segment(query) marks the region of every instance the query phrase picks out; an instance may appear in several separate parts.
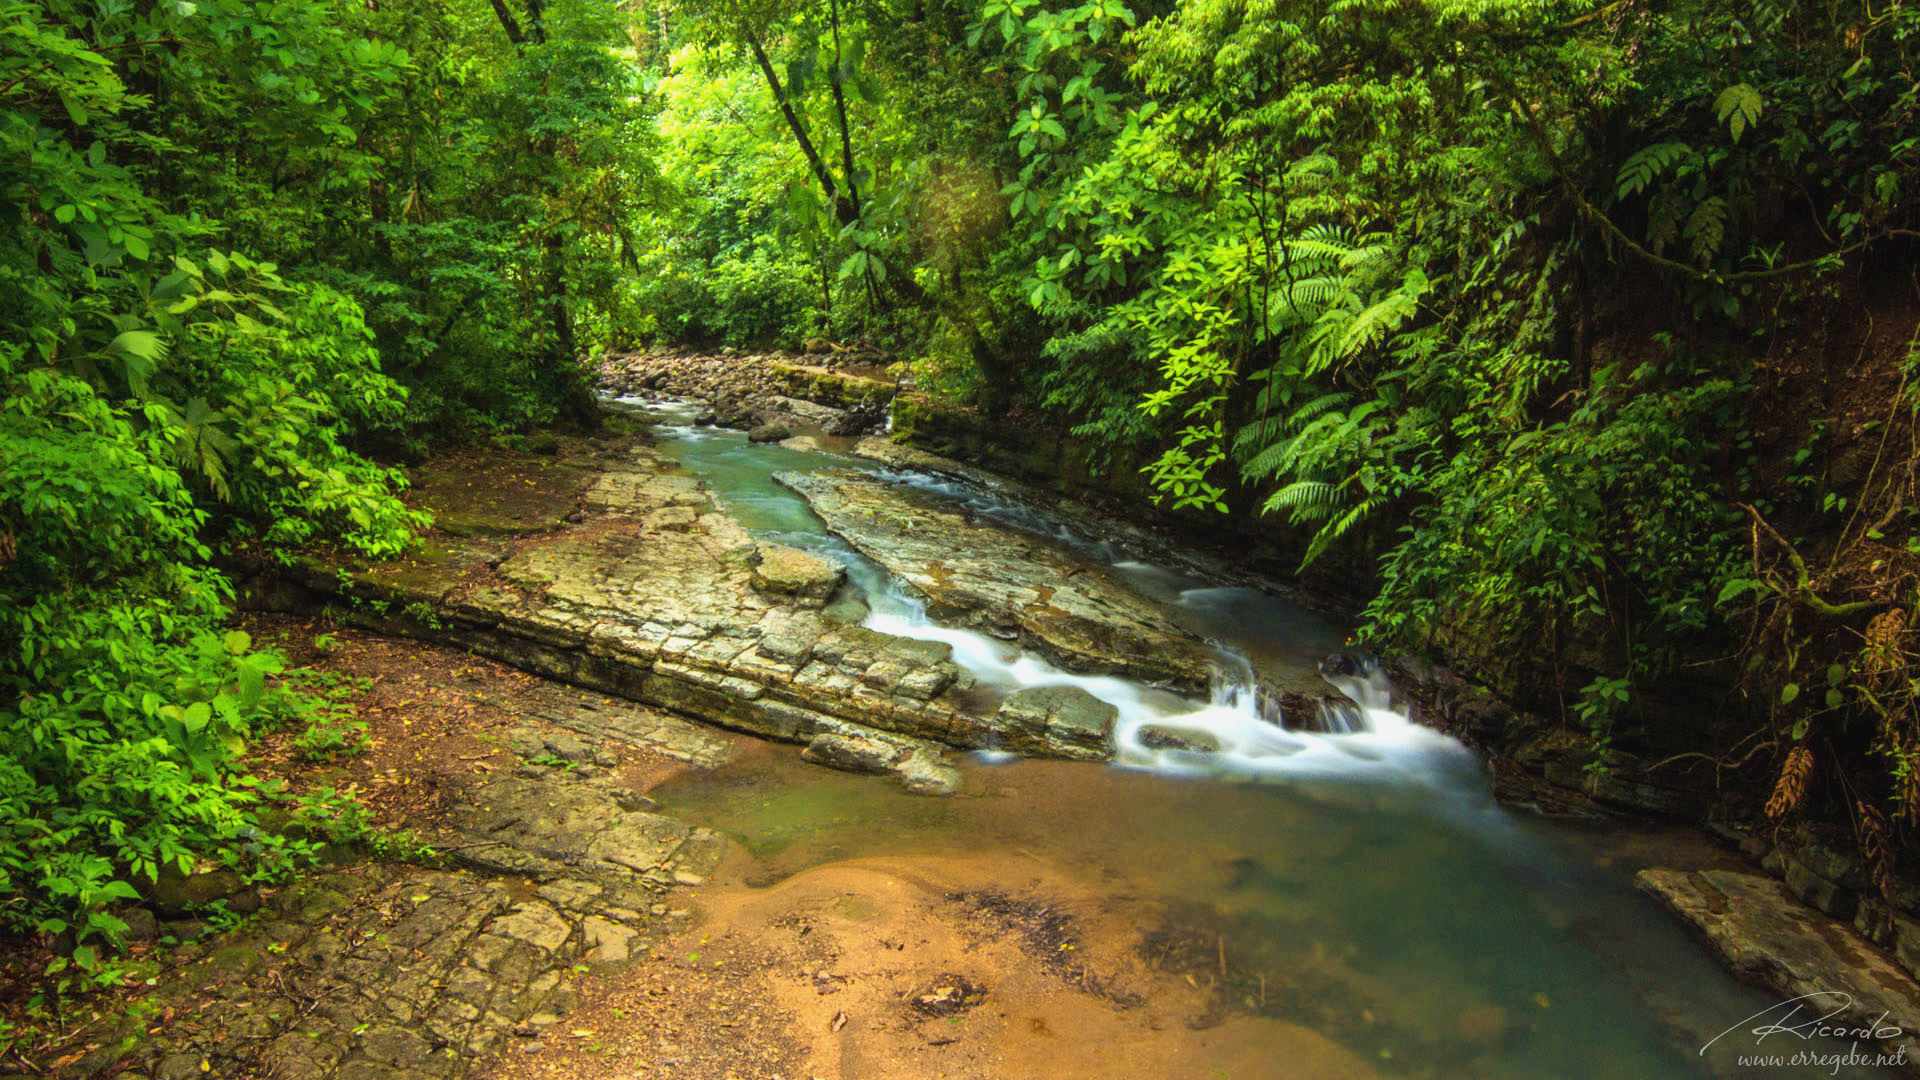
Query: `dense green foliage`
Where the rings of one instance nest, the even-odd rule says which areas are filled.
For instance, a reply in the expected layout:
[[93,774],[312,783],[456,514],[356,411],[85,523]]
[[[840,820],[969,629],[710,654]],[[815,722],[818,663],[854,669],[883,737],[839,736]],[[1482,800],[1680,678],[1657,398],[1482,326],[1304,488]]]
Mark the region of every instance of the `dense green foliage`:
[[[1920,179],[1912,41],[1920,15],[1900,3],[1857,14],[1801,3],[1640,5],[1572,0],[1183,0],[1173,3],[984,0],[968,5],[824,2],[800,5],[702,4],[673,61],[664,116],[693,160],[672,169],[687,201],[661,211],[670,251],[700,248],[706,292],[661,337],[792,344],[813,333],[867,336],[904,352],[923,387],[997,409],[1011,400],[1045,411],[1109,462],[1139,462],[1168,507],[1264,515],[1311,564],[1334,553],[1376,582],[1364,635],[1388,648],[1443,645],[1496,656],[1526,645],[1600,743],[1652,721],[1644,693],[1685,664],[1732,653],[1754,658],[1747,686],[1765,703],[1796,696],[1805,671],[1856,649],[1863,609],[1811,610],[1791,566],[1796,542],[1834,554],[1868,535],[1900,556],[1907,523],[1884,468],[1852,494],[1773,443],[1820,441],[1804,414],[1787,426],[1753,414],[1756,401],[1812,390],[1778,385],[1765,358],[1910,250],[1915,224],[1906,195]],[[1860,790],[1903,784],[1919,735],[1863,734],[1840,715],[1888,693],[1884,671],[1876,687],[1839,680],[1821,707],[1846,754],[1877,745],[1895,766]],[[1774,761],[1821,731],[1801,709],[1768,705],[1760,734]],[[1902,558],[1881,557],[1878,583],[1849,583],[1897,606],[1911,601]],[[1751,539],[1776,519],[1800,538],[1757,548]]]
[[376,558],[402,551],[425,520],[398,501],[399,474],[364,453],[592,414],[581,354],[613,340],[624,225],[653,186],[650,125],[617,14],[598,5],[409,5],[344,9],[315,1],[182,0],[146,5],[0,0],[0,750],[0,908],[7,926],[71,932],[84,968],[121,925],[106,910],[168,867],[187,872],[202,857],[271,875],[311,846],[260,830],[260,810],[288,798],[246,775],[247,742],[269,727],[296,722],[325,733],[332,707],[281,677],[283,661],[224,628],[233,591],[215,559],[242,550],[265,556],[324,541]]
[[[1920,614],[1906,501],[1914,454],[1882,455],[1846,490],[1817,466],[1827,427],[1757,415],[1793,389],[1768,357],[1828,308],[1863,305],[1861,282],[1911,252],[1920,99],[1910,50],[1920,15],[1897,2],[1856,13],[1798,3],[1642,5],[1575,0],[653,0],[624,8],[588,0],[453,0],[340,8],[313,0],[167,0],[154,4],[0,0],[0,387],[0,886],[12,924],[112,936],[106,907],[160,867],[210,855],[268,874],[299,852],[256,828],[265,792],[244,773],[248,738],[319,708],[279,678],[281,661],[224,630],[232,591],[216,560],[319,543],[390,556],[421,526],[380,457],[593,415],[587,364],[600,351],[644,342],[744,346],[861,339],[906,359],[920,389],[969,405],[1043,415],[1109,465],[1140,469],[1170,509],[1260,517],[1309,564],[1336,557],[1375,586],[1363,634],[1379,644],[1537,651],[1601,746],[1648,723],[1647,691],[1687,662],[1738,654],[1764,711],[1752,747],[1882,755],[1852,791],[1920,817],[1920,715],[1901,629]],[[1911,396],[1896,358],[1883,420],[1912,426]]]

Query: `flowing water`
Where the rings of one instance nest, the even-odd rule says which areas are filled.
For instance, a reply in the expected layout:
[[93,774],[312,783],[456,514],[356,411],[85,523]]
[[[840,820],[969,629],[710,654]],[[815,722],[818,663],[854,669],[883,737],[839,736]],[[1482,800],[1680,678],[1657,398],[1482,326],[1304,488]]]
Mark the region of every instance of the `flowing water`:
[[[1090,537],[1014,499],[950,479],[890,472],[842,455],[749,444],[737,433],[689,427],[690,409],[650,404],[663,449],[700,477],[754,534],[836,558],[869,603],[874,630],[948,643],[985,688],[1076,684],[1119,708],[1117,767],[970,755],[963,797],[916,799],[881,781],[801,765],[790,752],[762,751],[722,770],[674,779],[653,793],[677,813],[716,826],[743,844],[763,885],[842,859],[999,853],[1043,860],[1098,886],[1168,964],[1184,935],[1218,943],[1231,1009],[1311,1027],[1366,1058],[1380,1075],[1554,1077],[1741,1076],[1732,1038],[1701,1054],[1701,1044],[1776,1001],[1735,981],[1666,913],[1631,887],[1632,871],[1650,863],[1703,865],[1726,858],[1686,833],[1623,849],[1619,836],[1512,814],[1493,802],[1480,765],[1464,747],[1396,712],[1378,674],[1337,682],[1361,709],[1320,732],[1283,729],[1255,708],[1247,674],[1254,662],[1303,661],[1339,648],[1340,630],[1308,612],[1252,589],[1214,586]],[[886,572],[828,533],[799,497],[771,480],[772,472],[858,467],[944,495],[1112,567],[1143,594],[1162,601],[1218,646],[1221,671],[1209,701],[1194,701],[1118,678],[1074,675],[992,637],[938,624]],[[1149,748],[1134,736],[1148,722],[1206,733],[1220,742],[1219,754]],[[1275,1023],[1273,1076],[1287,1076],[1284,1024]]]

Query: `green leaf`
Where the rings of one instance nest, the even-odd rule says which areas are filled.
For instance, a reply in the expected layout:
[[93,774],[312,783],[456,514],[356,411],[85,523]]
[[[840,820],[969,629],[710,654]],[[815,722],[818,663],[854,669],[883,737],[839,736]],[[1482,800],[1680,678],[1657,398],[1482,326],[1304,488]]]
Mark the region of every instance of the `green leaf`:
[[224,647],[229,654],[236,655],[244,654],[251,648],[252,640],[249,634],[245,630],[234,629],[226,632],[222,639]]
[[108,345],[108,351],[122,355],[135,357],[151,362],[156,362],[164,356],[167,348],[165,340],[156,332],[144,330],[131,330],[123,332],[114,338]]
[[1716,606],[1723,606],[1747,593],[1765,591],[1767,587],[1762,581],[1746,578],[1737,578],[1727,581],[1720,591],[1715,602]]
[[1797,699],[1801,691],[1800,684],[1791,682],[1783,686],[1780,695],[1780,705],[1790,705]]
[[1652,144],[1631,155],[1622,166],[1616,177],[1616,196],[1623,199],[1645,190],[1657,178],[1694,156],[1692,149],[1685,144],[1676,142]]
[[1738,143],[1745,130],[1754,124],[1761,116],[1764,105],[1763,98],[1756,88],[1746,83],[1738,83],[1728,87],[1719,94],[1714,103],[1714,108],[1717,118],[1728,125],[1733,141]]

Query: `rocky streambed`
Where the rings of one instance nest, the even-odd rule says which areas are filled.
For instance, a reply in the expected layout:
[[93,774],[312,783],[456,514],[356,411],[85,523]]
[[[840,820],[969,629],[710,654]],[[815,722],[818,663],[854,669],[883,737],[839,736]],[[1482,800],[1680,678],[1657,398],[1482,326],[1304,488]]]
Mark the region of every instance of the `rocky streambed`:
[[[494,506],[495,489],[481,478],[472,493],[489,513],[469,508],[443,477],[424,482],[453,528],[421,553],[396,563],[354,568],[318,563],[259,576],[253,593],[262,605],[300,609],[333,604],[355,622],[459,646],[532,672],[774,739],[807,744],[809,759],[838,767],[890,773],[913,791],[940,795],[955,788],[950,750],[991,749],[1082,759],[1112,757],[1114,709],[1077,687],[982,688],[942,641],[889,634],[862,624],[870,609],[842,565],[823,555],[750,534],[702,483],[637,434],[549,464],[552,481],[575,487],[579,504],[556,519],[553,506]],[[1015,640],[1072,671],[1132,678],[1171,690],[1203,694],[1218,659],[1208,644],[1112,576],[1027,532],[967,515],[919,491],[855,472],[788,473],[780,481],[801,493],[834,531],[926,599],[932,616]],[[1284,690],[1304,714],[1342,694],[1308,669]]]
[[[1164,1075],[1208,1075],[1293,1055],[1348,1075],[1649,1075],[1693,1068],[1734,1073],[1733,1057],[1692,1051],[1776,999],[1735,985],[1631,889],[1632,870],[1748,977],[1781,992],[1868,978],[1855,1006],[1920,1016],[1920,992],[1851,931],[1801,917],[1796,899],[1727,858],[1684,845],[1628,855],[1494,806],[1483,774],[1458,745],[1409,724],[1350,671],[1338,689],[1313,668],[1327,633],[1242,587],[1213,587],[1120,550],[1088,550],[1088,523],[925,479],[967,471],[874,441],[841,458],[685,426],[697,407],[620,417],[603,436],[437,461],[418,471],[416,493],[441,524],[425,549],[392,564],[259,567],[247,590],[256,608],[313,613],[448,654],[475,653],[541,677],[416,751],[440,807],[426,836],[444,855],[431,865],[349,864],[274,895],[244,936],[185,950],[163,996],[172,1020],[96,1031],[69,1068],[163,1076],[435,1077],[473,1075],[862,1075],[1060,1076],[1076,1027]],[[469,755],[451,733],[470,726],[489,740]],[[1350,716],[1352,735],[1328,734],[1327,715]],[[742,1038],[684,1026],[697,1015]]]

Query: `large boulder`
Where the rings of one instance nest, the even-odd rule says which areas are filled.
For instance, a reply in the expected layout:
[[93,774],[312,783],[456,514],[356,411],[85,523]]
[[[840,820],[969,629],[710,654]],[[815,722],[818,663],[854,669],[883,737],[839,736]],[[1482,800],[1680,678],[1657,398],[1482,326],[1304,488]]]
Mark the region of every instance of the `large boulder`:
[[831,434],[849,434],[857,428],[846,410],[798,398],[775,395],[768,400],[766,408],[775,417],[775,421],[788,420],[799,425],[818,429]]
[[927,742],[849,728],[817,733],[802,752],[803,759],[826,767],[848,772],[891,775],[908,793],[921,795],[942,796],[954,794],[960,786],[960,772],[944,760],[937,747]]
[[812,763],[847,772],[878,774],[886,773],[909,752],[905,749],[871,736],[825,732],[815,736],[802,751],[802,758]]
[[1031,754],[1087,760],[1106,760],[1112,756],[1112,731],[1118,709],[1076,686],[1047,686],[1023,689],[1009,696],[1001,705],[994,719],[1006,749]]
[[801,550],[781,545],[766,544],[759,547],[759,560],[752,573],[752,587],[761,592],[791,597],[810,607],[823,607],[845,578],[845,569],[834,562]]

